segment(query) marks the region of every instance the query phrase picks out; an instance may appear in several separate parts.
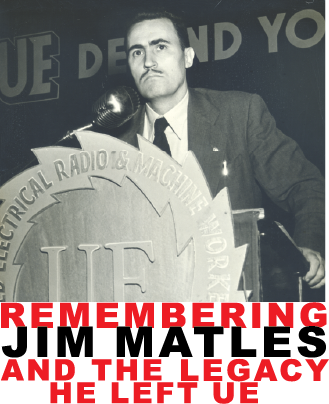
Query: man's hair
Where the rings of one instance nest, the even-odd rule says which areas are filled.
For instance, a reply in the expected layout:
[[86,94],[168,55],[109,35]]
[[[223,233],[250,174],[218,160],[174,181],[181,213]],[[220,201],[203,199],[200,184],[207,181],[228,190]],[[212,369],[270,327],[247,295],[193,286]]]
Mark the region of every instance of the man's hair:
[[189,41],[186,24],[182,18],[169,12],[164,10],[158,10],[151,11],[145,11],[139,12],[133,17],[129,20],[126,26],[125,47],[127,52],[127,38],[130,31],[132,27],[136,24],[147,20],[151,20],[164,18],[169,19],[172,23],[176,31],[182,50],[189,47]]

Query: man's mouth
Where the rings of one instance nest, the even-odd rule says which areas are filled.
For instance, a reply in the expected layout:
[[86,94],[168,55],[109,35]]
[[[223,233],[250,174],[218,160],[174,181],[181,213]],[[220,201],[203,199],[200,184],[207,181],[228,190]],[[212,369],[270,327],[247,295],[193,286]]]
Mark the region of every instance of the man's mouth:
[[157,77],[161,77],[162,73],[163,72],[151,70],[146,72],[141,76],[140,81],[144,80],[144,81],[148,79],[148,78]]

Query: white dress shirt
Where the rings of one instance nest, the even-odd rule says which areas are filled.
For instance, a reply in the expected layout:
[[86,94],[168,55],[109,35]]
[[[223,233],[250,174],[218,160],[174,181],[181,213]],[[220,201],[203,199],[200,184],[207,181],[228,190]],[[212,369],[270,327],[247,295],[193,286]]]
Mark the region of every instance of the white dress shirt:
[[[166,129],[165,132],[170,148],[172,157],[181,165],[184,161],[188,150],[188,136],[187,119],[188,97],[188,90],[183,99],[178,104],[165,114],[163,116],[167,121],[169,125]],[[153,143],[154,139],[154,124],[155,120],[162,117],[162,116],[158,114],[146,103],[146,111],[145,115],[143,136],[151,142]]]

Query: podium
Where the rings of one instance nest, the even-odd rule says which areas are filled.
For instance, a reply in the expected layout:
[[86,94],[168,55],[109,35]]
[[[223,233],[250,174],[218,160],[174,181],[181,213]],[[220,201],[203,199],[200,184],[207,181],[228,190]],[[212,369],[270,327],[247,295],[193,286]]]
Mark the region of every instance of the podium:
[[258,220],[264,219],[264,213],[263,209],[250,209],[246,210],[233,211],[235,241],[237,246],[248,244],[248,249],[244,265],[243,274],[240,280],[239,287],[240,290],[246,289],[252,290],[252,294],[248,301],[257,302],[263,301],[261,274],[262,273],[261,264],[260,239],[260,235],[257,224]]
[[40,164],[16,176],[0,189],[0,198],[4,201],[0,207],[0,212],[3,219],[0,235],[0,284],[3,301],[197,301],[226,302],[262,301],[264,297],[264,285],[261,268],[260,235],[256,223],[264,215],[261,209],[232,212],[226,187],[213,199],[201,169],[193,153],[189,152],[183,167],[143,138],[139,136],[139,150],[111,136],[84,131],[76,134],[83,149],[53,147],[34,150]]

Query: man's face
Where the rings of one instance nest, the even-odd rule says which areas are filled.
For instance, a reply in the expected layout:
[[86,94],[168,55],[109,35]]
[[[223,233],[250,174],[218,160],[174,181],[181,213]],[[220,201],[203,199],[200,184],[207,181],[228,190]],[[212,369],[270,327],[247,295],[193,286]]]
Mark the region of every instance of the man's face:
[[160,19],[148,20],[133,25],[128,34],[127,40],[128,58],[128,63],[137,87],[142,96],[149,100],[164,98],[181,98],[185,93],[187,88],[186,79],[186,68],[192,66],[194,53],[193,48],[187,48],[182,50],[177,33],[171,21],[165,18]]

